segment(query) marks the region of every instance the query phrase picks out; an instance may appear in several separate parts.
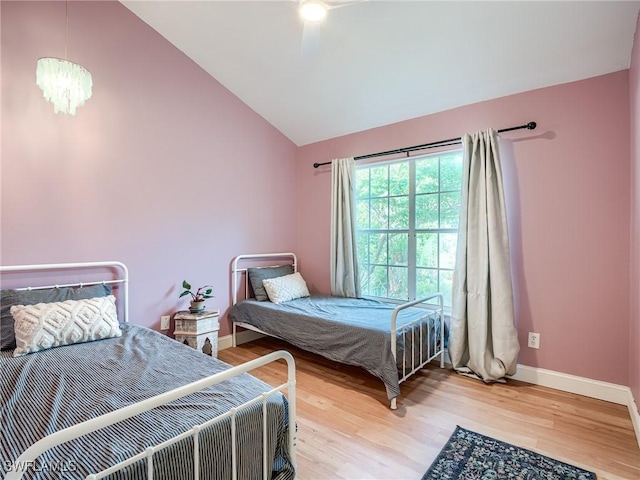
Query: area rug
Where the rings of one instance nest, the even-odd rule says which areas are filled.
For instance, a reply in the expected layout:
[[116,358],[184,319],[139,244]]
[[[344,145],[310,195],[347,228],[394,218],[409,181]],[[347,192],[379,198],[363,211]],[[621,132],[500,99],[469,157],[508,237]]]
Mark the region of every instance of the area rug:
[[422,478],[422,480],[500,480],[504,479],[515,480],[593,480],[597,478],[594,473],[579,468],[536,453],[462,428],[457,426],[447,443]]

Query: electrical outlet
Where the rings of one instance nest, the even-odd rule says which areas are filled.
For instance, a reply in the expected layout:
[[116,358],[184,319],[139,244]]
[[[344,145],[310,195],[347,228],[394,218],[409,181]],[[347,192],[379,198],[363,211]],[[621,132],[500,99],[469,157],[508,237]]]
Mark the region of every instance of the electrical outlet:
[[540,334],[538,333],[529,332],[528,337],[528,347],[536,349],[540,349]]
[[161,330],[169,330],[170,326],[170,318],[172,318],[168,315],[164,315],[166,316],[161,316]]

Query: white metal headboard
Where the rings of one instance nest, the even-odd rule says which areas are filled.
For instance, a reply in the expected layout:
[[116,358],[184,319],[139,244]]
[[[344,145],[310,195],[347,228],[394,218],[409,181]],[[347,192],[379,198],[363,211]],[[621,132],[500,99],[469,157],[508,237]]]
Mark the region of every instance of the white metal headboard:
[[239,278],[245,273],[245,299],[248,298],[249,286],[249,281],[246,267],[242,268],[238,267],[241,261],[263,261],[271,259],[277,259],[284,260],[292,264],[294,273],[297,272],[297,256],[291,252],[283,252],[281,253],[251,254],[243,254],[235,257],[232,262],[231,274],[232,296],[232,305],[236,304],[238,300],[238,292]]
[[122,284],[121,298],[123,307],[123,321],[127,323],[129,318],[128,297],[128,284],[129,280],[128,269],[122,262],[114,261],[103,261],[101,262],[92,262],[70,263],[5,266],[0,266],[0,274],[12,272],[17,273],[23,272],[38,271],[71,270],[79,269],[114,268],[117,273],[116,279],[90,281],[62,284],[28,286],[24,287],[12,288],[15,290],[34,290],[69,287],[79,287],[102,284],[104,285],[113,284]]

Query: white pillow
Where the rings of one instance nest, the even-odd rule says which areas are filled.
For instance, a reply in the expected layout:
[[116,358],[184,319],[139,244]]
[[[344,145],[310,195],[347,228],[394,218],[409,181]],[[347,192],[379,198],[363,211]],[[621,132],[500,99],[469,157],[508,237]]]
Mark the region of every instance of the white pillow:
[[279,304],[288,301],[299,298],[310,296],[306,283],[300,273],[297,272],[292,274],[263,280],[263,285],[271,302]]
[[122,333],[118,322],[114,295],[104,297],[29,305],[13,305],[10,310],[15,322],[16,349],[12,355],[15,357],[55,347],[121,336]]

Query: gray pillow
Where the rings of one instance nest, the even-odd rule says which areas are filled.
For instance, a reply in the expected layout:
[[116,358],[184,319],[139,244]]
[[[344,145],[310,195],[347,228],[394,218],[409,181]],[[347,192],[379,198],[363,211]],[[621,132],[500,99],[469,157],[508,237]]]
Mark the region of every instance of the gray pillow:
[[293,274],[293,265],[282,265],[280,266],[269,267],[249,268],[247,270],[255,299],[259,301],[268,301],[269,298],[263,284],[263,280],[279,277],[286,275]]
[[14,319],[10,312],[11,305],[33,305],[39,303],[61,302],[67,300],[80,300],[98,297],[104,297],[111,294],[111,286],[100,284],[81,287],[66,287],[38,290],[0,290],[0,350],[12,350],[16,348],[15,334],[14,329]]

